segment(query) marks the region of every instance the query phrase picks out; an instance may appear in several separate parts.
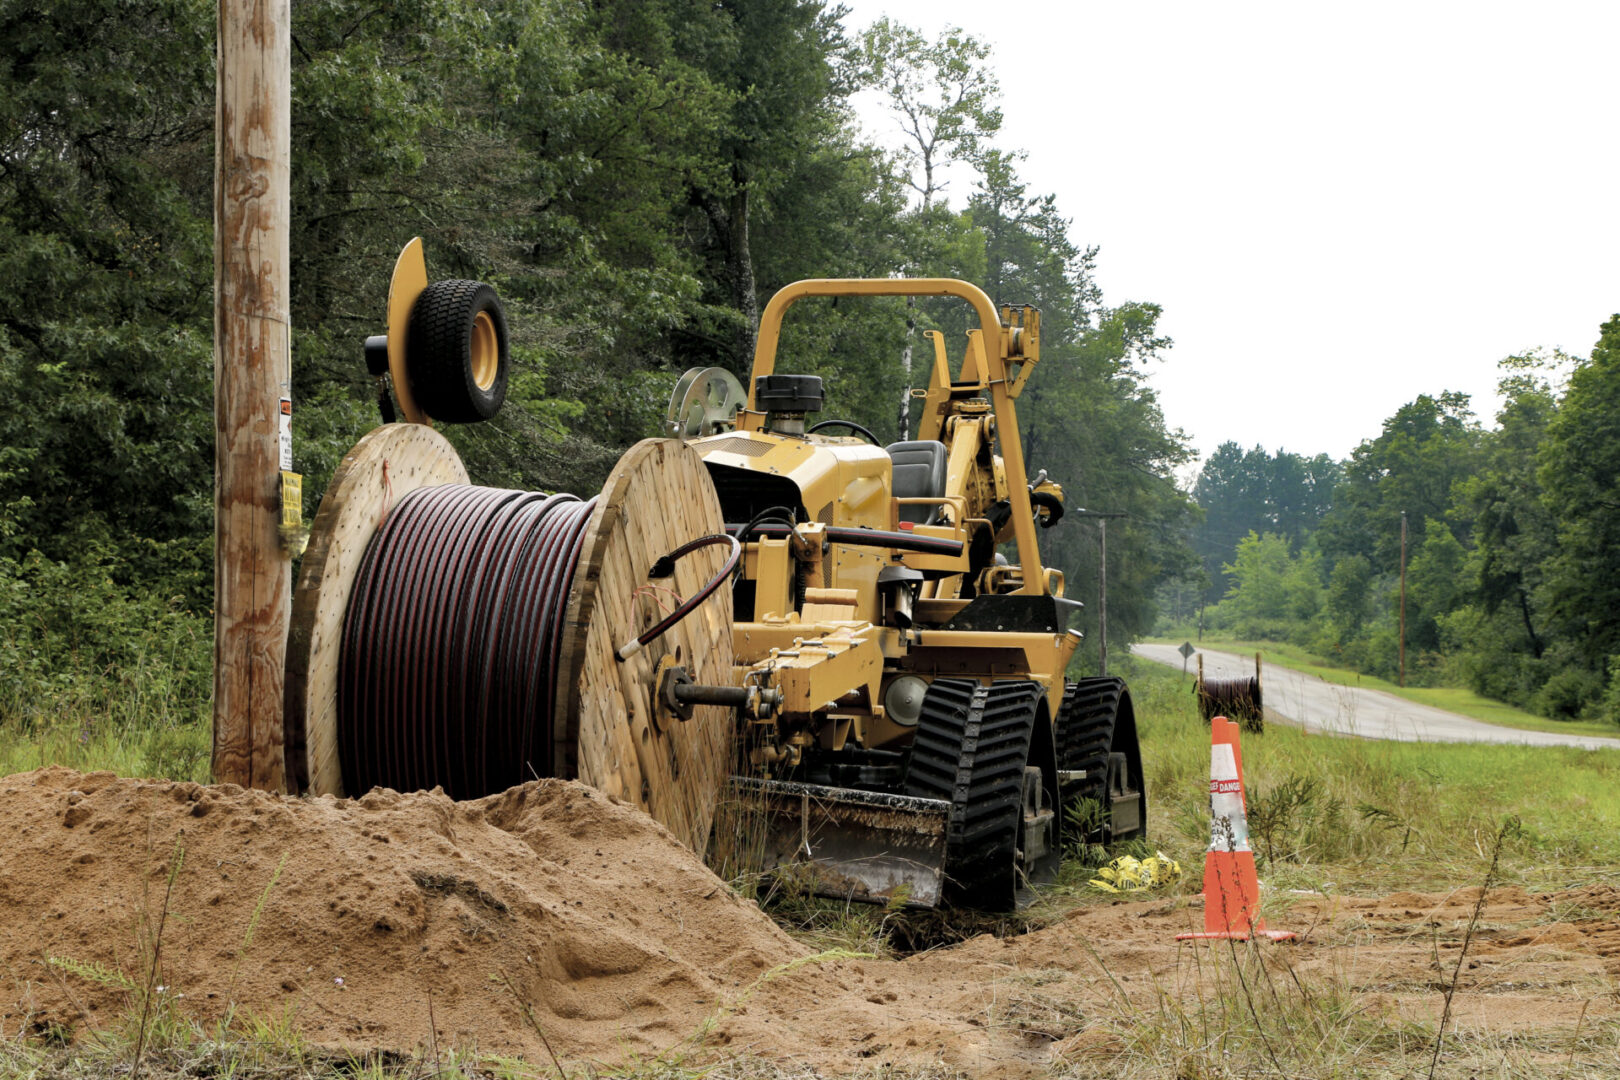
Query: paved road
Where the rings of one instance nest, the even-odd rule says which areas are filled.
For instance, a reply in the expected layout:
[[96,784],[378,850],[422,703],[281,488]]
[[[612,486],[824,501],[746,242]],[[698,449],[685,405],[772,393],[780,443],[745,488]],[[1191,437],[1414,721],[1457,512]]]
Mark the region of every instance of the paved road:
[[[1620,749],[1620,739],[1523,730],[1493,725],[1374,690],[1342,686],[1275,665],[1266,666],[1262,675],[1263,698],[1267,711],[1313,731],[1407,741],[1460,742],[1490,742]],[[1253,658],[1201,649],[1206,677],[1219,679],[1242,678],[1254,675]],[[1136,644],[1130,650],[1136,655],[1181,669],[1183,662],[1176,645]],[[1196,671],[1197,654],[1187,660],[1189,670]]]

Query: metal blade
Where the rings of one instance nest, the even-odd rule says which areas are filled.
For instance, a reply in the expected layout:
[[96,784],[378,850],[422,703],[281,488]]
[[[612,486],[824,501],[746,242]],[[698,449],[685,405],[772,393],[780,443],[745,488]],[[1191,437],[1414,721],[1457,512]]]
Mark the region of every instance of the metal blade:
[[840,899],[928,908],[939,905],[944,879],[946,831],[951,803],[946,801],[738,776],[732,779],[734,791],[745,805],[757,805],[766,818],[764,853],[768,865],[802,864],[807,869],[814,894]]

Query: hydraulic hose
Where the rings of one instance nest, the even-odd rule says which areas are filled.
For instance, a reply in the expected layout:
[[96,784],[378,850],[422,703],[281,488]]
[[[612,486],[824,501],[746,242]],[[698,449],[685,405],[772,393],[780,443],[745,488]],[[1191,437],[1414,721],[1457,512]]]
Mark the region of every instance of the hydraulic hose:
[[[910,532],[879,530],[852,527],[826,526],[824,535],[829,542],[857,546],[871,546],[918,553],[960,557],[964,544],[960,541],[918,536]],[[775,537],[784,535],[791,531],[784,525],[767,522],[751,525],[751,532]],[[736,534],[741,528],[728,523],[727,530]]]
[[707,546],[723,543],[730,544],[731,551],[725,563],[706,585],[662,620],[620,648],[616,654],[618,661],[624,661],[686,617],[724,582],[728,579],[739,565],[742,549],[738,539],[728,534],[716,534],[689,541],[658,560],[648,575],[654,578],[666,577],[673,573],[675,562],[691,552]]

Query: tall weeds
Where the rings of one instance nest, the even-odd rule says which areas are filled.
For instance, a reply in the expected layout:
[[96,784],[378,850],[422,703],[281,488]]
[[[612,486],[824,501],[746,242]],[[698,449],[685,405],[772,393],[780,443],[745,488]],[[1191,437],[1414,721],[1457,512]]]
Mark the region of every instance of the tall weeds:
[[1451,1018],[1453,1000],[1474,933],[1486,903],[1489,890],[1495,886],[1504,844],[1510,835],[1520,831],[1520,821],[1510,817],[1504,821],[1496,834],[1490,857],[1490,862],[1469,920],[1451,976],[1443,992],[1443,1011],[1436,1030],[1433,1053],[1428,1074],[1429,1080],[1433,1080],[1440,1056],[1446,1030]]
[[[1314,888],[1330,881],[1342,890],[1369,895],[1398,890],[1448,888],[1473,876],[1506,815],[1521,821],[1501,845],[1497,874],[1502,882],[1544,888],[1579,878],[1595,867],[1620,865],[1620,753],[1506,745],[1402,743],[1315,735],[1275,722],[1261,735],[1244,735],[1243,749],[1251,828],[1264,876],[1273,886]],[[1174,669],[1140,662],[1125,670],[1136,701],[1150,801],[1150,831],[1153,845],[1185,863],[1199,859],[1208,839],[1207,794],[1208,730],[1197,717],[1188,682]],[[1195,892],[1199,883],[1189,878],[1184,888]]]
[[33,552],[20,559],[0,558],[0,724],[0,772],[9,773],[56,764],[82,769],[110,768],[123,774],[199,780],[207,779],[209,706],[212,685],[211,628],[207,618],[189,606],[186,595],[120,584],[130,569],[107,549],[92,544],[81,562],[61,565]]
[[131,1067],[132,1080],[139,1076],[142,1058],[149,1032],[149,1023],[153,1013],[155,996],[163,991],[161,984],[163,935],[169,915],[174,884],[181,870],[185,854],[181,836],[177,837],[171,857],[162,901],[155,923],[149,923],[142,936],[146,973],[135,1046]]

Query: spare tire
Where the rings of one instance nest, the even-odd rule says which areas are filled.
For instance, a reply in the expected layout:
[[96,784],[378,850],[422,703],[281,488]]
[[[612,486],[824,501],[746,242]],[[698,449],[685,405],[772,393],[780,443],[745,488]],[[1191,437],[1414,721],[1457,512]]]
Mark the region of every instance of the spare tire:
[[429,283],[413,306],[406,339],[406,366],[415,400],[427,415],[447,423],[472,423],[496,416],[506,396],[509,360],[507,326],[502,307],[493,286],[480,282],[456,279]]

